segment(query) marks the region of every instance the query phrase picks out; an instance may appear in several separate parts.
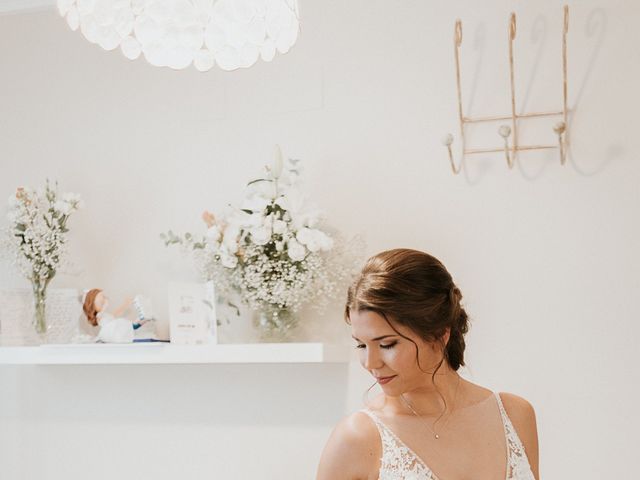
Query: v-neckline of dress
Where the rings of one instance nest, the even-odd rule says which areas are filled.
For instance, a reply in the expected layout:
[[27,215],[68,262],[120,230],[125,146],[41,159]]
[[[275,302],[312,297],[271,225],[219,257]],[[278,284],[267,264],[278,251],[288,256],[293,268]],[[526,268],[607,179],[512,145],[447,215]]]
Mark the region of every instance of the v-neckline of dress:
[[[402,440],[396,434],[391,428],[384,423],[376,413],[369,409],[365,409],[370,412],[385,429],[398,443],[401,447],[406,449],[427,472],[431,476],[431,480],[441,480],[440,478],[415,451]],[[506,418],[505,420],[506,411],[505,411],[498,393],[492,392],[494,397],[496,398],[505,436],[506,463],[505,472],[505,480],[509,480],[510,455],[508,434],[507,433]]]

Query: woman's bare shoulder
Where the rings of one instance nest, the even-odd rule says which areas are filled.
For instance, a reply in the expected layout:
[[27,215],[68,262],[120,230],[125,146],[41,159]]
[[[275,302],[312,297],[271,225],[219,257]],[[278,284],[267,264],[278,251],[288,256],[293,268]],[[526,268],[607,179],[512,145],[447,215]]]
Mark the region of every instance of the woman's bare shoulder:
[[539,453],[536,416],[535,411],[531,403],[522,397],[511,393],[499,393],[506,412],[523,444],[535,477],[538,478],[538,473]]
[[500,395],[501,399],[507,414],[516,428],[519,424],[525,429],[535,428],[536,424],[535,410],[529,401],[522,397],[512,393],[501,392]]
[[323,451],[318,469],[317,480],[366,480],[370,478],[377,478],[376,471],[379,467],[379,459],[381,455],[381,446],[379,434],[375,425],[370,417],[363,412],[355,412],[339,422],[332,432]]

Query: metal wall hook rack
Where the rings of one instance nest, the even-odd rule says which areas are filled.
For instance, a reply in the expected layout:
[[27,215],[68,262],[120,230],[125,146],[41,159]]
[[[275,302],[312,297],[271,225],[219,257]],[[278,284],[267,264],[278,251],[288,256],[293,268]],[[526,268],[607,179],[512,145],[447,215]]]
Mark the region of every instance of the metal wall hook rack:
[[[547,112],[516,113],[516,104],[514,56],[514,43],[517,31],[516,18],[515,12],[510,14],[508,32],[510,79],[511,109],[510,115],[487,116],[481,117],[468,117],[464,115],[462,106],[461,79],[459,54],[463,37],[462,23],[460,19],[456,20],[454,30],[454,55],[455,59],[458,114],[462,150],[457,166],[452,150],[454,136],[450,133],[445,136],[442,142],[446,146],[452,170],[455,175],[460,173],[465,155],[504,152],[506,162],[509,168],[513,168],[520,151],[555,149],[559,149],[560,164],[564,165],[566,161],[568,124],[567,119],[568,114],[567,99],[567,43],[566,39],[569,26],[569,10],[567,4],[563,8],[562,54],[563,94],[563,101],[562,110]],[[562,118],[553,127],[553,131],[557,136],[557,145],[520,145],[518,137],[518,122],[524,119],[536,117],[555,117]],[[504,124],[498,128],[498,135],[503,138],[504,146],[500,148],[468,148],[465,139],[465,128],[467,124],[486,122],[498,122],[510,119],[510,125]]]

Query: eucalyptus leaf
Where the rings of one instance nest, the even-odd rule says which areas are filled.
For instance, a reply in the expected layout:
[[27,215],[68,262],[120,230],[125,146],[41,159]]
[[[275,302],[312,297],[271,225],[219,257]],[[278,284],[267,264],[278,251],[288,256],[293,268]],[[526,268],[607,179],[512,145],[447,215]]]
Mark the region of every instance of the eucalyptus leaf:
[[273,182],[273,180],[269,179],[255,179],[257,180],[253,180],[247,183],[247,186],[249,186],[256,183],[261,182]]

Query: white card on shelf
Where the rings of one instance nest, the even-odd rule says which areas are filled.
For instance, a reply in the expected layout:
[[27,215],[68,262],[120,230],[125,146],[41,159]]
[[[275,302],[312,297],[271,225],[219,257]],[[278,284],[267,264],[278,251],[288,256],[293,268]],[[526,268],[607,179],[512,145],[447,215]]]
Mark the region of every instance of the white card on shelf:
[[215,306],[215,289],[212,281],[205,283],[170,283],[169,288],[170,338],[171,343],[182,345],[191,345],[217,343],[217,326]]

